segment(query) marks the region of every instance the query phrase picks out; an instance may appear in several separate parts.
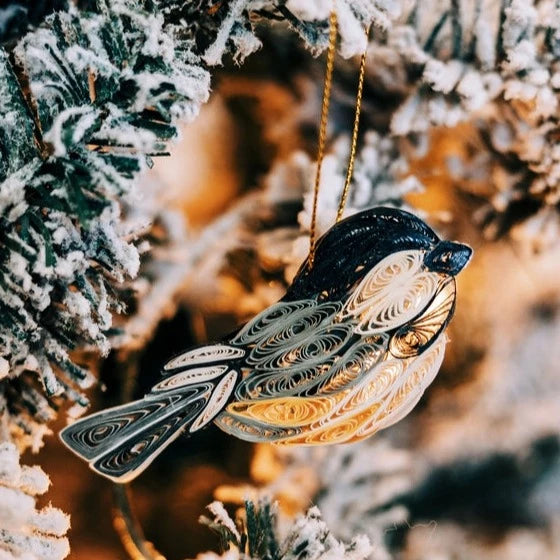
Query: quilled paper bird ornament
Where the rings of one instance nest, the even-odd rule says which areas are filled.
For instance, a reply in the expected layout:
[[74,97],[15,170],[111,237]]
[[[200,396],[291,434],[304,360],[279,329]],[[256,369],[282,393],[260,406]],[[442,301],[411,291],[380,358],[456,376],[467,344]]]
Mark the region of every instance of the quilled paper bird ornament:
[[136,478],[179,434],[196,432],[212,421],[227,433],[245,440],[290,445],[331,444],[361,440],[397,422],[410,412],[440,369],[447,340],[445,330],[454,312],[456,293],[455,276],[465,267],[473,251],[466,245],[441,240],[423,221],[406,211],[381,207],[360,212],[337,223],[317,241],[312,264],[304,262],[284,297],[220,342],[189,350],[170,360],[163,368],[163,377],[143,399],[95,413],[70,425],[60,433],[65,445],[88,462],[93,470],[119,483]]
[[316,212],[326,132],[336,39],[336,14],[331,13],[329,43],[319,137],[319,148],[310,235],[310,254],[297,273],[285,296],[221,342],[189,350],[170,360],[163,368],[163,377],[143,399],[95,413],[68,426],[61,433],[62,441],[100,474],[122,484],[135,478],[180,434],[196,432],[211,422],[226,432],[247,441],[295,445],[333,444],[361,440],[397,422],[410,412],[440,369],[447,340],[445,331],[455,308],[456,288],[455,277],[469,261],[472,251],[467,245],[441,240],[420,218],[399,209],[380,207],[366,210],[341,220],[351,181],[356,151],[366,53],[362,55],[348,170],[334,226],[316,241]]

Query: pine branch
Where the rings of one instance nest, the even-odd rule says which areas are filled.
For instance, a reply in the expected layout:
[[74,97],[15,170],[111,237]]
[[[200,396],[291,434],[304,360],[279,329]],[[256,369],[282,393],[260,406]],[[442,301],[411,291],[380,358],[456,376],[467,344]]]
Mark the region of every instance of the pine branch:
[[[97,12],[79,12],[75,9],[49,16],[46,26],[26,36],[15,49],[16,68],[6,53],[0,53],[0,97],[3,114],[0,136],[0,194],[2,229],[0,233],[0,354],[8,361],[11,378],[26,370],[39,372],[47,397],[63,394],[85,406],[88,401],[71,387],[88,387],[93,380],[86,370],[71,362],[70,351],[91,346],[107,353],[111,331],[111,312],[122,309],[116,293],[121,282],[138,274],[139,254],[133,243],[125,240],[121,233],[121,204],[134,195],[135,177],[149,162],[149,154],[164,152],[166,143],[177,135],[176,121],[192,119],[209,94],[209,74],[192,50],[190,42],[177,39],[173,27],[168,26],[159,12],[128,1],[99,2]],[[44,154],[35,140],[35,119],[49,153]],[[45,401],[36,405],[48,409]]]
[[[483,208],[477,215],[486,234],[493,239],[516,229],[518,238],[525,238],[536,248],[554,244],[560,227],[558,175],[560,160],[556,146],[559,133],[558,115],[560,80],[558,68],[558,40],[560,36],[560,10],[558,2],[528,2],[520,0],[478,0],[470,4],[452,0],[442,4],[435,1],[417,2],[405,9],[400,20],[404,23],[392,25],[384,34],[375,34],[370,50],[377,54],[370,70],[378,79],[375,86],[388,95],[402,97],[391,116],[390,133],[398,137],[411,137],[428,136],[437,127],[454,127],[462,123],[471,123],[479,147],[471,146],[472,161],[454,162],[451,172],[463,190],[476,192]],[[470,184],[480,182],[483,173],[488,187],[480,198],[480,188]]]
[[37,509],[36,496],[45,493],[50,484],[50,480],[40,467],[20,466],[18,453],[14,443],[2,442],[0,446],[0,554],[1,558],[28,558],[32,560],[61,560],[69,554],[69,543],[65,536],[70,526],[69,519],[63,512],[49,505],[41,509]]
[[286,536],[282,538],[278,535],[276,507],[267,500],[262,500],[257,504],[246,500],[244,515],[235,523],[220,502],[214,502],[208,506],[212,519],[202,516],[199,521],[208,526],[218,534],[223,548],[230,550],[220,557],[207,553],[206,558],[248,560],[327,560],[331,559],[348,560],[364,560],[371,557],[372,547],[366,536],[358,536],[348,544],[338,541],[332,534],[323,520],[319,510],[316,506],[308,510],[305,515],[299,515],[289,528]]

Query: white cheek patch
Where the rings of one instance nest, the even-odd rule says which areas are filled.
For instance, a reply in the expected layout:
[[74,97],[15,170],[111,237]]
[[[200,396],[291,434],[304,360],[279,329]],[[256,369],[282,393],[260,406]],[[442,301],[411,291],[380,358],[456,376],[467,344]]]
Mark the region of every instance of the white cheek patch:
[[442,281],[441,275],[425,270],[423,266],[424,251],[410,250],[393,253],[384,259],[369,272],[355,289],[342,310],[342,317],[354,317],[358,322],[355,332],[362,335],[372,335],[398,328],[418,315],[431,301]]

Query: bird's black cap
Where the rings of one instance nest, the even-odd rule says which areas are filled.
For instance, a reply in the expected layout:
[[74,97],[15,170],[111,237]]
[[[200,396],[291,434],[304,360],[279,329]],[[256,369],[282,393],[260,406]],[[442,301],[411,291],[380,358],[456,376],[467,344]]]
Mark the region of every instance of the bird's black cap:
[[440,240],[433,230],[420,219],[412,214],[400,209],[385,207],[376,207],[355,214],[343,220],[334,226],[318,240],[313,265],[309,266],[308,259],[304,262],[283,299],[286,301],[311,297],[322,293],[321,299],[332,300],[344,300],[352,286],[385,257],[397,251],[416,249],[432,250],[437,246]]

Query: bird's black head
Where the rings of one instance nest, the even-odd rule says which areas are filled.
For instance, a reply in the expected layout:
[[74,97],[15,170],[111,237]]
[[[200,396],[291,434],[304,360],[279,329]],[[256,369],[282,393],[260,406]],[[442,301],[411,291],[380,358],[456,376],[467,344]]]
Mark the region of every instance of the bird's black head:
[[472,253],[471,249],[465,245],[440,240],[433,230],[417,217],[410,213],[399,209],[386,207],[376,207],[353,215],[336,224],[317,241],[314,261],[310,267],[309,258],[303,263],[287,293],[284,300],[302,299],[319,295],[321,299],[332,300],[336,299],[343,300],[354,285],[362,279],[377,263],[394,252],[416,249],[426,251],[425,265],[429,270],[455,275],[466,265]]

